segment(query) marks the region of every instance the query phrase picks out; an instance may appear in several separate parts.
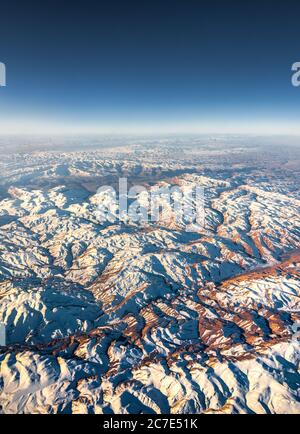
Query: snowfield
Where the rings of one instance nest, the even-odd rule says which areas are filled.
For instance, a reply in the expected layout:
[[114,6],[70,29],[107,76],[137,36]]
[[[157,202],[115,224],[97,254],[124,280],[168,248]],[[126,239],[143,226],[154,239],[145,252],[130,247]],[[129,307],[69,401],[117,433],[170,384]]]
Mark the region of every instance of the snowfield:
[[[299,191],[300,147],[260,145],[235,138],[174,139],[127,140],[114,146],[95,147],[84,145],[73,151],[36,145],[25,151],[12,147],[9,153],[0,147],[0,322],[6,326],[6,346],[0,347],[0,412],[8,413],[300,413],[299,335],[300,325],[300,199]],[[166,218],[142,226],[132,221],[125,223],[99,221],[98,209],[104,199],[96,190],[105,185],[116,187],[119,177],[126,177],[131,185],[141,185],[150,191],[162,185],[186,187],[199,184],[205,190],[205,226],[189,229],[177,223],[173,210]]]

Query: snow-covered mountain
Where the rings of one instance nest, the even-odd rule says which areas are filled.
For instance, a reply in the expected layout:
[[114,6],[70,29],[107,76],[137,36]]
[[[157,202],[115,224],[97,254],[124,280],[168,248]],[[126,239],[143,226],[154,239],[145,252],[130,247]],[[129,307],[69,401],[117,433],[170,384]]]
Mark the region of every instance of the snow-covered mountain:
[[[140,413],[300,413],[299,341],[300,317],[300,197],[299,193],[300,147],[258,145],[252,139],[192,138],[125,141],[117,146],[81,148],[73,152],[63,148],[1,151],[0,208],[0,321],[6,328],[6,345],[0,348],[0,405],[2,413]],[[205,225],[188,231],[174,217],[143,225],[129,221],[125,223],[99,221],[98,212],[102,198],[97,191],[103,185],[116,186],[120,177],[126,177],[131,185],[139,184],[149,191],[161,186],[178,186],[201,185],[205,192]]]

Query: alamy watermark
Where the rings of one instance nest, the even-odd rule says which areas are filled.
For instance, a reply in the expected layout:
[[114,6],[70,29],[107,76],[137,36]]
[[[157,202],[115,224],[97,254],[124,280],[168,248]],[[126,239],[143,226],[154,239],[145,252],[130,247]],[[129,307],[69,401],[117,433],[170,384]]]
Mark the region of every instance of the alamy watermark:
[[6,329],[5,324],[1,323],[0,324],[0,346],[5,346],[6,344]]
[[295,88],[296,87],[300,86],[300,62],[294,62],[292,66],[292,71],[294,71],[294,74],[292,76],[292,80],[291,78],[292,84]]
[[2,87],[6,86],[6,65],[4,63],[0,62],[0,87]]
[[147,188],[140,185],[131,186],[128,190],[128,182],[127,178],[119,178],[118,190],[110,186],[103,186],[98,189],[96,197],[97,203],[97,218],[100,223],[112,223],[133,224],[143,226],[147,226],[152,224],[173,225],[188,231],[196,230],[205,226],[205,212],[204,187],[191,183],[182,186],[163,183]]

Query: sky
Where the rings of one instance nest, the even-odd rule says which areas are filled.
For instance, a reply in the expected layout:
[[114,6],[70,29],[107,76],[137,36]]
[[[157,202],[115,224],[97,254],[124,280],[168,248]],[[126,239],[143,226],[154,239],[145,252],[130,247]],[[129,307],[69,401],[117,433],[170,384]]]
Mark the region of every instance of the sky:
[[288,0],[281,2],[262,0],[258,2],[171,0],[136,1],[132,0],[39,1],[7,0],[0,3],[0,61],[6,64],[7,87],[0,87],[0,133],[64,132],[71,133],[101,132],[108,133],[137,132],[141,133],[174,132],[248,133],[300,134],[300,87],[291,86],[292,64],[300,60],[300,2]]

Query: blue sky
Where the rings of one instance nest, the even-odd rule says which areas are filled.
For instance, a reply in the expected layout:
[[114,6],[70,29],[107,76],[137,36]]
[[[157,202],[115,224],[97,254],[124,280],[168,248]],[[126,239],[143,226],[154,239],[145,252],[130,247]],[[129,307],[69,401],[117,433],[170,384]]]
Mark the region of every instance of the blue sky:
[[1,3],[0,28],[0,60],[7,66],[7,87],[0,89],[0,132],[12,131],[113,132],[157,132],[161,131],[200,132],[275,132],[294,133],[300,131],[300,89],[291,85],[291,64],[300,60],[300,43],[299,34],[300,2],[287,0],[280,5],[270,1],[251,2],[215,1],[158,1],[144,2],[128,0],[118,1],[75,1],[69,2],[49,1],[12,1]]

